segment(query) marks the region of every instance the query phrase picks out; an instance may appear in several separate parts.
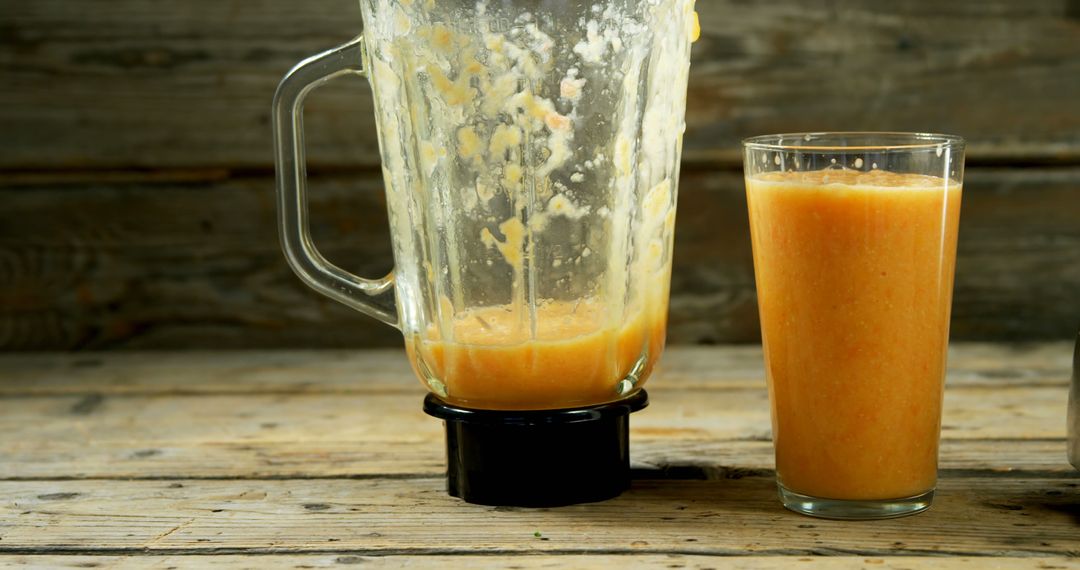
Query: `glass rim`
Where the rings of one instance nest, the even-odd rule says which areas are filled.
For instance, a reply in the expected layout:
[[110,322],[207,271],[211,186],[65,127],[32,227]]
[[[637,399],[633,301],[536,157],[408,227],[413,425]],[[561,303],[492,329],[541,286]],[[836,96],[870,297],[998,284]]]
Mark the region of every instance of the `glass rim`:
[[[849,152],[877,152],[935,150],[942,148],[957,149],[966,147],[966,140],[959,136],[946,134],[918,132],[886,131],[822,131],[818,132],[799,132],[762,135],[746,138],[741,142],[745,149],[776,151]],[[883,142],[879,144],[842,145],[832,144],[811,144],[817,139],[834,138],[839,137],[863,138],[868,140],[879,139],[894,139],[894,142]],[[783,141],[791,139],[791,143]]]

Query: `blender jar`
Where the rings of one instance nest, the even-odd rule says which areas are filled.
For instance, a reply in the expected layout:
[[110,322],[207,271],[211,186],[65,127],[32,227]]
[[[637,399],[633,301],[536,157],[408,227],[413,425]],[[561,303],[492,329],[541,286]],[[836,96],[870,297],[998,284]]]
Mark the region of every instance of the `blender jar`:
[[[690,45],[699,32],[692,0],[361,0],[366,33],[349,43],[301,63],[281,83],[274,106],[281,236],[289,264],[306,283],[327,295],[400,329],[416,374],[442,404],[465,409],[511,411],[579,409],[624,400],[640,390],[664,348],[679,167],[683,134]],[[362,279],[334,266],[318,253],[308,233],[301,120],[304,95],[319,83],[346,72],[367,75],[373,90],[396,268],[392,275],[376,280]]]

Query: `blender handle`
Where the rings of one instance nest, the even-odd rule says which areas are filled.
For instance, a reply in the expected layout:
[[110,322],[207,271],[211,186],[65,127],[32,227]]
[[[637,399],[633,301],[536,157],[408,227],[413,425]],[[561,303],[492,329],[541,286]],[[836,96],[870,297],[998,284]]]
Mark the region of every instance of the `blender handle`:
[[363,64],[365,58],[363,36],[359,36],[344,44],[304,60],[291,70],[280,83],[273,100],[273,125],[277,179],[278,221],[281,245],[289,265],[305,284],[328,297],[395,327],[399,324],[394,295],[394,274],[375,280],[358,277],[329,262],[316,248],[310,234],[307,200],[307,181],[303,123],[303,108],[306,97],[311,91],[335,78],[349,74],[368,76]]

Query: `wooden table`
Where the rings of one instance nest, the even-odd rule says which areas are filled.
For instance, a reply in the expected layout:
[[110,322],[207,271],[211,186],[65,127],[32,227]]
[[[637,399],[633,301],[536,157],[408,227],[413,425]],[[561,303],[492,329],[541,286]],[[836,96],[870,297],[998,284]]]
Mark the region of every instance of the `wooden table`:
[[0,564],[63,567],[156,567],[275,568],[424,566],[450,568],[531,568],[624,566],[662,568],[1080,568],[1080,476],[1065,461],[1064,417],[1071,348],[1064,343],[1031,345],[961,345],[952,350],[944,420],[939,497],[929,513],[897,520],[862,523],[817,520],[785,512],[776,500],[767,398],[758,347],[671,349],[651,386],[652,406],[633,417],[632,452],[636,480],[625,496],[604,503],[542,510],[472,506],[444,494],[442,425],[420,412],[422,393],[401,352],[268,352],[9,355],[0,358]]

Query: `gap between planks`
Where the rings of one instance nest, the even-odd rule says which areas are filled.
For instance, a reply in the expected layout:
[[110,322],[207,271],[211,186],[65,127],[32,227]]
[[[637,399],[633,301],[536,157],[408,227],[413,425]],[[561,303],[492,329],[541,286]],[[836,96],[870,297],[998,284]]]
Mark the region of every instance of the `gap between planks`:
[[[648,554],[530,555],[494,553],[415,556],[387,555],[371,556],[356,552],[339,551],[320,555],[244,554],[239,555],[151,553],[109,555],[0,555],[0,566],[11,567],[87,568],[102,567],[118,570],[148,567],[161,568],[171,566],[186,568],[196,565],[221,569],[258,568],[265,570],[325,568],[339,568],[355,565],[373,569],[392,568],[454,568],[462,570],[501,568],[524,570],[557,568],[606,569],[632,564],[632,568],[704,570],[722,567],[732,570],[772,570],[793,568],[804,570],[985,570],[989,561],[985,558],[896,557],[853,556],[832,558],[777,556],[770,557],[748,556],[720,557],[696,554]],[[1063,557],[1027,558],[994,558],[993,569],[1080,570],[1080,559]]]
[[[35,353],[0,355],[0,397],[85,394],[180,395],[265,393],[270,394],[316,393],[339,394],[404,393],[421,391],[402,349],[387,350],[334,350],[282,351],[87,353]],[[951,389],[970,386],[1067,386],[1071,368],[1072,348],[1068,342],[1021,344],[959,343],[950,348],[947,386]],[[734,388],[764,388],[764,371],[761,346],[669,347],[648,386],[672,390],[724,390]]]
[[[372,556],[357,552],[337,551],[326,554],[294,555],[248,553],[235,555],[205,554],[148,553],[109,555],[0,555],[0,566],[11,567],[87,568],[106,567],[115,570],[141,569],[151,565],[156,568],[170,567],[186,568],[196,565],[226,570],[255,567],[264,570],[325,568],[340,568],[355,565],[375,569],[406,567],[467,570],[497,568],[512,568],[519,570],[570,568],[586,570],[631,566],[647,570],[660,569],[713,570],[719,566],[732,570],[773,570],[794,568],[801,570],[985,570],[989,562],[985,557],[942,558],[938,557],[891,556],[802,557],[784,556],[733,556],[723,557],[695,554],[642,554],[630,553],[574,555],[483,553],[468,553],[419,556],[387,555]],[[1080,570],[1080,558],[1056,557],[1012,557],[993,559],[992,564],[996,570]]]
[[[446,473],[432,471],[411,473],[385,473],[330,475],[272,475],[196,476],[179,474],[173,475],[138,476],[85,476],[0,477],[0,482],[57,482],[80,481],[161,481],[173,482],[188,481],[359,481],[382,480],[423,480],[443,477]],[[710,481],[751,477],[767,477],[776,475],[772,469],[713,466],[677,465],[670,468],[631,468],[631,481]],[[1047,469],[938,469],[938,479],[962,478],[1005,479],[1080,479],[1080,475],[1074,475],[1068,466],[1057,470]]]

